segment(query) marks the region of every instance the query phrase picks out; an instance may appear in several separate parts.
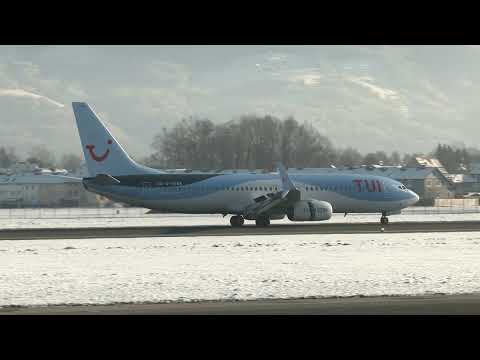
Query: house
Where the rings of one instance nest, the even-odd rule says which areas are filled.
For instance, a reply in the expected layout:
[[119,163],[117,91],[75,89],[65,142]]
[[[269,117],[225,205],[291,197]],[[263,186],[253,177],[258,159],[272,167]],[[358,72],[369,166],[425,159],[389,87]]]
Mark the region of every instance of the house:
[[84,189],[81,179],[57,175],[31,175],[24,174],[20,175],[0,176],[0,207],[62,207],[85,206],[96,206],[98,202],[96,195],[88,192]]
[[[476,182],[480,184],[480,163],[472,163],[471,165],[471,169],[470,174],[476,181]],[[480,188],[479,190],[476,191],[480,191]]]
[[449,174],[447,177],[452,184],[455,191],[455,193],[458,197],[463,196],[468,193],[479,191],[478,187],[479,183],[472,175],[466,174]]
[[69,176],[65,176],[66,171],[62,169],[40,169],[36,165],[25,163],[18,163],[7,171],[3,171],[0,175],[0,207],[60,207],[83,206],[98,206],[98,196],[86,191],[83,186],[81,178]]

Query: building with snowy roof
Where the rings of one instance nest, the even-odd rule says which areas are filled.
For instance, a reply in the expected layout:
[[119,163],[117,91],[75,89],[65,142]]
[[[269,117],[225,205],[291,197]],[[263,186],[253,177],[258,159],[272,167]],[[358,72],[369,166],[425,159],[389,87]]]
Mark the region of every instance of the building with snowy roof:
[[78,178],[60,175],[25,173],[16,173],[8,175],[0,175],[0,207],[47,207],[96,206],[98,202],[96,195],[88,192],[83,188],[82,180]]

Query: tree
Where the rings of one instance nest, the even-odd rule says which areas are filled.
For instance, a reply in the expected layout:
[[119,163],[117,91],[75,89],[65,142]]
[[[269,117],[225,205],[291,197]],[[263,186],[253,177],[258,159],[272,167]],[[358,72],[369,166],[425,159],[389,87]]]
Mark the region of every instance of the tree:
[[254,115],[244,115],[237,120],[226,124],[214,125],[210,120],[195,118],[186,119],[169,129],[163,129],[162,133],[155,136],[152,145],[154,152],[147,160],[162,163],[169,167],[206,168],[271,168],[276,160],[281,160],[288,166],[292,164],[299,167],[312,166],[328,166],[336,160],[337,155],[336,151],[328,138],[322,135],[311,125],[306,124],[300,125],[294,118],[289,118],[284,121],[269,115],[261,117]]
[[30,163],[34,163],[43,168],[55,167],[55,157],[53,153],[47,149],[46,145],[37,145],[32,148],[29,153],[29,156],[26,161]]
[[470,167],[472,163],[476,163],[480,162],[480,149],[470,147],[465,150],[467,151],[470,161]]
[[402,166],[411,167],[416,167],[418,166],[418,162],[416,161],[416,157],[422,156],[422,154],[415,153],[413,154],[405,153],[402,160]]
[[468,152],[465,148],[460,148],[445,144],[438,144],[433,154],[442,164],[449,173],[455,173],[464,172],[468,171],[471,165],[471,160],[470,156]]
[[397,151],[393,151],[391,154],[389,161],[389,165],[396,166],[400,165],[401,164],[401,160],[400,155]]
[[80,156],[73,154],[67,154],[63,155],[60,162],[60,166],[65,169],[66,169],[71,172],[74,171],[80,167],[82,160]]
[[7,149],[4,147],[0,147],[0,168],[8,168],[18,161],[18,158],[15,153],[13,148],[9,148]]
[[350,147],[343,150],[339,153],[338,160],[338,164],[341,166],[348,166],[350,167],[362,165],[363,156],[361,155],[359,151]]
[[363,160],[364,164],[367,165],[378,165],[379,161],[379,158],[378,158],[376,153],[370,153],[366,154]]

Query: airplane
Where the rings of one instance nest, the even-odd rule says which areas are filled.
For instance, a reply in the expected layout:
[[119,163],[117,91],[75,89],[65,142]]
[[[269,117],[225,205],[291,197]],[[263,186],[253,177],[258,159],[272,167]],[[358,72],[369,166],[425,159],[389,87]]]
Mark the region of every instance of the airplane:
[[380,224],[388,224],[388,215],[399,214],[401,210],[418,202],[419,196],[398,181],[385,177],[359,174],[311,173],[289,174],[281,163],[277,163],[278,173],[171,173],[141,165],[134,161],[105,126],[89,105],[83,102],[73,102],[72,105],[89,174],[82,182],[86,190],[106,197],[114,201],[147,208],[154,212],[196,214],[215,214],[230,215],[230,226],[237,227],[244,225],[245,220],[254,220],[257,226],[268,226],[271,220],[280,220],[286,216],[289,220],[297,222],[320,221],[329,220],[334,213],[381,213]]

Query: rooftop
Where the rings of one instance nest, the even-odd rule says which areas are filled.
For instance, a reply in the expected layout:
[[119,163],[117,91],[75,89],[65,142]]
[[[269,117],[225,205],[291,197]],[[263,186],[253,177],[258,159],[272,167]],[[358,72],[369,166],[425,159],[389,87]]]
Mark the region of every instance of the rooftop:
[[0,176],[0,185],[17,184],[51,184],[74,183],[78,183],[83,180],[80,178],[58,175],[35,175],[31,174],[23,175],[16,175],[14,174],[9,176]]
[[480,163],[472,163],[471,166],[471,172],[469,172],[473,175],[480,175]]

